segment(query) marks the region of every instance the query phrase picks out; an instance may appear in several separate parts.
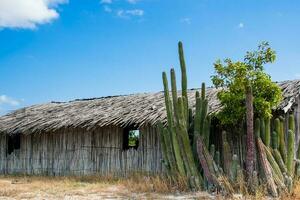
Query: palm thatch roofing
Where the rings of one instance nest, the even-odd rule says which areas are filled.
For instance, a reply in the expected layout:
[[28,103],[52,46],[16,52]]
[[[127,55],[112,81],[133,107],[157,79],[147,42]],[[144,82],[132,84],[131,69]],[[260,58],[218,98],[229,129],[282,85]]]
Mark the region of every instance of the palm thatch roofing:
[[[10,134],[24,133],[25,134],[54,131],[63,128],[84,128],[90,130],[98,127],[111,126],[119,126],[124,127],[129,125],[142,126],[146,124],[153,125],[159,121],[166,122],[166,114],[164,104],[164,97],[161,91],[156,93],[148,93],[128,95],[76,100],[67,102],[54,102],[32,106],[20,109],[6,115],[0,117],[0,132]],[[291,109],[296,102],[300,92],[300,80],[278,82],[278,85],[282,88],[283,94],[283,100],[276,109],[286,112]],[[209,101],[209,113],[215,113],[221,110],[221,106],[217,97],[218,89],[212,88],[207,88],[206,96]],[[188,93],[190,101],[190,105],[195,105],[195,91],[198,89],[191,89]]]

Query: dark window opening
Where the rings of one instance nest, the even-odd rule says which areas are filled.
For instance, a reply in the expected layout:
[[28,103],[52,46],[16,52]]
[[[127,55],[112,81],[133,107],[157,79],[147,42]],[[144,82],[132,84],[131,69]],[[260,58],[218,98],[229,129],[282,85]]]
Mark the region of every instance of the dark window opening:
[[140,133],[141,132],[137,129],[131,128],[126,128],[124,129],[123,140],[123,150],[127,150],[131,148],[137,149],[139,145]]
[[19,134],[17,135],[8,136],[7,143],[7,154],[9,155],[15,151],[15,150],[19,150],[20,148],[20,136]]

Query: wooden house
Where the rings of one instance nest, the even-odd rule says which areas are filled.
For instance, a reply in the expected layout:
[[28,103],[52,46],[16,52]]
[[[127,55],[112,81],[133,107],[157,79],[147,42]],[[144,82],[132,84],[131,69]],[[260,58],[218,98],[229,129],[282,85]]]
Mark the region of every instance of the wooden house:
[[[0,117],[0,174],[13,174],[17,173],[43,175],[86,175],[97,174],[106,175],[110,174],[121,175],[137,172],[159,173],[163,171],[162,158],[158,131],[156,125],[159,121],[166,123],[166,115],[164,105],[164,97],[162,92],[150,93],[77,100],[66,102],[54,102],[32,106],[20,109]],[[295,114],[297,122],[296,133],[297,145],[299,140],[300,102],[300,80],[286,81],[278,83],[282,89],[284,97],[278,108],[274,108],[274,113]],[[221,108],[217,95],[218,90],[213,88],[207,88],[207,96],[209,103],[209,110],[211,114],[218,112]],[[194,105],[195,90],[191,89],[189,93],[190,105]],[[130,144],[132,134],[135,138],[135,144]]]

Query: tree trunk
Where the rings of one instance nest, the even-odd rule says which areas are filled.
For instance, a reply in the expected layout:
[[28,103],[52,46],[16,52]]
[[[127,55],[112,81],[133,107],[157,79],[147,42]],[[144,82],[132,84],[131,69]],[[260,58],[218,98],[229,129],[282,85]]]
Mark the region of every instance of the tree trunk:
[[255,163],[255,148],[254,137],[253,118],[253,97],[252,90],[251,86],[247,86],[246,91],[246,114],[247,134],[247,146],[246,163],[246,167],[248,179],[248,182],[251,183],[253,176],[254,169]]

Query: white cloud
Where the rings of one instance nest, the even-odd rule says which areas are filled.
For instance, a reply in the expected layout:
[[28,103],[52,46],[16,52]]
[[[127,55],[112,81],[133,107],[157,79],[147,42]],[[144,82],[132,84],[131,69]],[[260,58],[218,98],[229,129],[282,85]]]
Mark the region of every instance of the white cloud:
[[100,3],[103,4],[111,4],[112,2],[112,0],[101,0]]
[[112,11],[112,10],[109,6],[105,6],[103,7],[105,12],[107,12],[111,13]]
[[181,24],[182,23],[191,24],[191,19],[186,17],[187,18],[184,18],[180,19]]
[[140,17],[144,15],[144,10],[138,9],[134,9],[132,10],[118,10],[117,12],[117,16],[121,17],[122,18],[130,18],[132,16],[140,16]]
[[68,2],[66,0],[0,0],[0,28],[21,28],[34,29],[38,25],[48,23],[55,19],[59,18],[59,15],[56,9],[57,5]]
[[240,28],[244,28],[244,23],[240,22],[238,26]]
[[21,101],[14,99],[5,95],[0,95],[0,105],[4,105],[15,106],[19,106],[21,102]]
[[132,4],[136,4],[139,0],[127,0],[128,3]]

